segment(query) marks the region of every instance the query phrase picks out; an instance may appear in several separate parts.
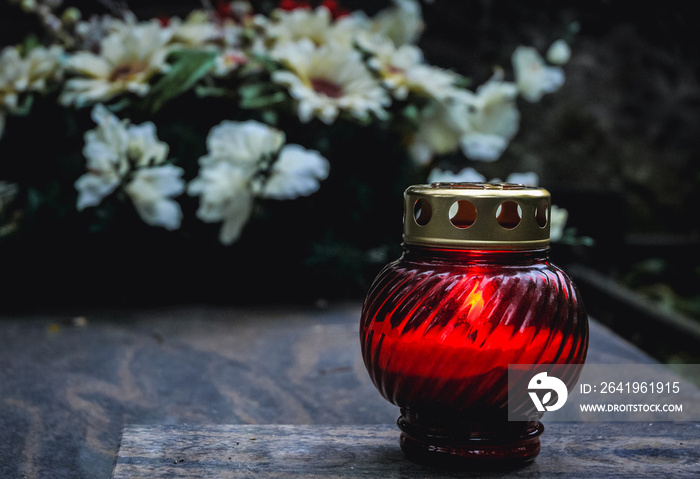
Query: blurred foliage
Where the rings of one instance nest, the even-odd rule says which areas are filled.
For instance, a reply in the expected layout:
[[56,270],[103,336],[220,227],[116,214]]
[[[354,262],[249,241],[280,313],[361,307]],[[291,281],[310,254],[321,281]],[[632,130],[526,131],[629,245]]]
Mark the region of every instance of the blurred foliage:
[[622,282],[635,291],[641,294],[665,310],[671,312],[677,311],[687,315],[700,319],[700,292],[697,287],[700,283],[700,266],[692,263],[673,261],[663,258],[656,257],[642,260],[632,264],[621,278]]

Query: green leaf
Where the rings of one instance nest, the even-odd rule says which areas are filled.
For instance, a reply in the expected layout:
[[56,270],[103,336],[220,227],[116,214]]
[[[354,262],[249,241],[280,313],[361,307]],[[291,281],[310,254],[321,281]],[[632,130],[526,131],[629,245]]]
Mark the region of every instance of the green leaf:
[[26,36],[21,46],[21,51],[23,55],[27,55],[30,51],[37,47],[41,45],[41,41],[39,39],[36,34],[32,33]]
[[251,54],[251,60],[248,64],[244,66],[244,70],[246,73],[254,71],[261,67],[269,72],[272,72],[281,68],[280,63],[276,60],[268,56],[260,54]]
[[263,110],[261,116],[264,122],[265,123],[271,126],[277,126],[279,119],[279,115],[276,111],[272,110]]
[[257,97],[247,98],[242,98],[240,102],[240,107],[246,109],[251,109],[262,108],[270,106],[274,104],[280,103],[284,102],[287,98],[285,94],[281,92],[277,92],[270,95]]
[[220,87],[214,87],[202,85],[199,85],[194,88],[195,94],[199,97],[236,97],[235,93],[231,89]]
[[266,85],[257,84],[251,84],[247,85],[244,85],[239,88],[239,93],[242,99],[252,99],[257,98],[263,96],[265,92],[268,88]]
[[32,106],[34,102],[34,96],[31,94],[27,94],[21,101],[17,107],[13,110],[13,114],[17,116],[27,116],[30,114]]
[[420,124],[421,118],[421,113],[418,107],[414,104],[410,104],[405,107],[402,111],[403,116],[413,125],[417,128]]
[[216,60],[217,54],[213,51],[189,50],[183,50],[173,55],[174,61],[170,69],[151,89],[145,100],[146,107],[153,112],[157,111],[168,101],[182,94],[191,88],[203,77],[210,71]]

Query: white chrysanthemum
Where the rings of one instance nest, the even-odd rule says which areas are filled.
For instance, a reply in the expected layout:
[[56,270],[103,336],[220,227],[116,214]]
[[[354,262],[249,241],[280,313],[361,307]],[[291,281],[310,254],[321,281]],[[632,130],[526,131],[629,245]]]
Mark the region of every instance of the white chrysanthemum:
[[196,47],[204,45],[218,38],[220,34],[218,27],[210,20],[208,12],[201,10],[193,10],[184,21],[179,18],[171,18],[168,28],[172,30],[171,42],[177,44]]
[[157,140],[155,125],[151,122],[147,122],[140,125],[129,125],[127,132],[128,136],[126,155],[135,167],[141,167],[152,166],[161,164],[165,161],[169,151],[167,143]]
[[98,127],[86,132],[83,153],[87,161],[87,172],[76,181],[75,186],[79,193],[77,204],[78,210],[97,205],[101,202],[103,198],[112,193],[120,185],[123,178],[129,170],[129,166],[127,154],[128,146],[128,133],[125,123],[112,114],[102,105],[96,105],[92,111],[92,117]]
[[474,95],[468,93],[457,98],[451,109],[454,121],[462,132],[460,141],[463,153],[469,158],[480,161],[495,161],[500,157],[517,131],[519,124],[519,114],[515,102],[518,91],[514,84],[502,81],[498,72],[490,80],[479,87]]
[[[219,26],[219,32],[220,42],[224,48],[240,48],[246,41],[256,42],[260,36],[257,31],[251,31],[231,19],[223,19]],[[252,34],[256,35],[252,39],[247,36],[248,34]],[[244,35],[246,35],[245,41],[244,39]]]
[[188,186],[188,194],[200,197],[200,205],[197,211],[197,217],[204,222],[222,222],[219,238],[222,244],[231,244],[239,238],[243,227],[248,220],[252,211],[253,197],[250,187],[250,174],[244,168],[225,162],[218,162],[201,168],[198,176]]
[[170,230],[179,228],[182,215],[179,204],[171,198],[184,192],[183,170],[172,165],[164,165],[168,151],[168,145],[157,139],[154,125],[149,122],[139,125],[129,125],[126,120],[121,121],[100,103],[92,109],[92,118],[97,124],[97,128],[86,132],[83,153],[87,161],[87,172],[74,183],[78,193],[77,210],[97,205],[107,196],[121,186],[131,199],[140,217],[149,225],[160,226]]
[[180,227],[182,216],[182,212],[178,203],[171,198],[181,195],[186,187],[182,177],[184,172],[181,168],[168,164],[160,166],[137,169],[129,183],[125,186],[124,191],[129,195],[139,215],[144,222],[152,226],[160,226],[168,230],[174,230]]
[[314,9],[296,9],[289,11],[275,10],[272,19],[265,24],[265,32],[266,36],[278,43],[289,42],[296,42],[303,39],[307,39],[318,45],[324,45],[332,42],[351,46],[354,32],[358,29],[361,22],[360,18],[350,15],[334,21],[329,10],[322,5]]
[[204,222],[223,222],[220,232],[220,241],[224,244],[231,244],[237,240],[252,211],[253,199],[253,180],[260,171],[280,149],[284,141],[284,133],[256,121],[239,122],[225,121],[211,129],[207,139],[208,154],[200,158],[201,169],[197,177],[188,185],[188,194],[200,197],[200,205],[197,212],[197,217]]
[[441,100],[447,99],[455,94],[456,89],[454,85],[456,75],[452,72],[425,64],[422,51],[414,45],[403,45],[397,48],[392,42],[386,40],[382,41],[383,37],[374,36],[374,40],[364,42],[363,46],[372,52],[373,56],[368,63],[371,68],[378,72],[384,85],[391,90],[396,98],[401,100],[406,99],[409,92],[415,92]]
[[207,139],[208,154],[200,158],[200,164],[204,166],[218,162],[226,162],[236,165],[249,168],[257,168],[258,162],[262,159],[268,160],[272,155],[276,154],[284,143],[285,138],[282,132],[259,122],[250,120],[244,122],[224,121],[211,129]]
[[169,51],[168,45],[173,31],[161,27],[156,21],[134,25],[124,26],[104,38],[101,43],[99,55],[89,52],[78,52],[68,60],[68,68],[78,76],[68,80],[60,99],[63,104],[82,106],[100,101],[107,101],[121,94],[129,92],[143,97],[150,89],[149,83],[153,76],[165,70],[167,66],[165,61]]
[[59,78],[62,74],[61,61],[63,50],[56,45],[48,48],[40,47],[33,48],[24,58],[20,53],[19,49],[13,45],[3,49],[0,53],[0,116],[3,110],[10,114],[18,105],[20,95],[27,92],[40,92],[46,89],[48,81]]
[[104,38],[111,33],[127,31],[139,22],[132,13],[126,13],[124,18],[117,18],[110,15],[96,15],[90,16],[86,21],[79,21],[75,27],[76,39],[81,50],[94,51],[98,51],[101,43]]
[[282,149],[278,158],[272,167],[270,176],[267,180],[262,191],[263,197],[281,200],[293,199],[300,196],[307,196],[315,192],[319,189],[321,181],[327,178],[330,167],[329,163],[318,151],[307,150],[298,145],[287,145]]
[[436,104],[423,110],[421,114],[420,125],[409,147],[410,152],[412,157],[417,164],[426,165],[430,162],[434,155],[440,155],[452,152],[459,148],[462,133],[455,123],[453,116],[446,104],[442,103],[436,103]]
[[571,50],[567,42],[562,39],[560,39],[552,43],[548,50],[546,54],[547,61],[555,65],[562,65],[566,64],[569,60],[571,56]]
[[279,46],[273,51],[273,56],[284,64],[290,70],[280,70],[273,73],[273,80],[287,87],[292,97],[298,101],[298,115],[302,122],[309,122],[313,117],[317,117],[327,124],[332,123],[340,112],[346,112],[361,120],[366,120],[371,112],[381,119],[386,118],[387,114],[384,108],[390,103],[390,99],[385,91],[364,65],[358,52],[350,48],[332,44],[322,46],[317,49],[309,39],[294,43],[286,43]]
[[494,161],[499,158],[517,131],[519,124],[519,114],[515,102],[518,92],[514,84],[502,81],[499,71],[490,80],[479,87],[475,93],[466,91],[454,92],[444,101],[438,102],[436,107],[428,108],[422,112],[420,127],[410,148],[413,157],[420,164],[427,164],[433,156],[449,153],[461,147],[463,154],[471,159],[481,161]]
[[0,53],[0,108],[11,109],[16,107],[18,102],[18,89],[16,85],[18,80],[21,76],[22,65],[22,61],[18,48],[11,46],[3,49]]
[[255,198],[290,199],[308,195],[318,190],[319,182],[327,177],[329,169],[328,161],[315,151],[307,150],[297,145],[287,145],[281,148],[285,135],[280,131],[254,121],[240,122],[227,121],[213,128],[207,140],[208,154],[200,158],[200,173],[188,186],[188,194],[201,197],[197,216],[204,222],[223,222],[219,237],[222,244],[230,244],[236,241],[250,216]]
[[9,47],[3,50],[0,60],[0,94],[11,83],[18,92],[33,91],[44,91],[48,80],[58,78],[62,74],[61,61],[63,50],[58,46],[52,46],[48,48],[36,47],[29,51],[25,58],[21,58],[16,47]]
[[425,28],[420,5],[416,0],[394,0],[394,5],[379,12],[372,18],[372,30],[385,36],[392,40],[396,46],[415,43],[418,39]]
[[518,89],[523,97],[530,102],[535,102],[540,100],[544,94],[553,92],[559,89],[564,83],[564,71],[559,67],[551,67],[546,65],[537,50],[531,47],[524,47],[522,46],[515,49],[512,57],[512,61]]

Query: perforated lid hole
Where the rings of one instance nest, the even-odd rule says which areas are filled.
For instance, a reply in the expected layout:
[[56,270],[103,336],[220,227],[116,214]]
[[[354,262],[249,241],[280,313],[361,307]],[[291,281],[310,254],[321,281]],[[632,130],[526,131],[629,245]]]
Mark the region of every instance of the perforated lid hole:
[[549,202],[543,198],[539,202],[535,210],[535,219],[537,223],[540,228],[544,228],[547,224],[549,219]]
[[522,209],[515,201],[504,201],[498,208],[496,214],[496,219],[501,226],[507,229],[512,229],[518,226],[522,217]]
[[426,226],[431,219],[432,215],[432,208],[429,202],[425,199],[421,198],[422,199],[417,200],[414,206],[414,210],[413,214],[415,222],[420,226]]
[[470,227],[476,221],[477,213],[476,207],[469,201],[465,200],[456,200],[451,206],[449,212],[449,218],[451,223],[456,227],[462,229]]

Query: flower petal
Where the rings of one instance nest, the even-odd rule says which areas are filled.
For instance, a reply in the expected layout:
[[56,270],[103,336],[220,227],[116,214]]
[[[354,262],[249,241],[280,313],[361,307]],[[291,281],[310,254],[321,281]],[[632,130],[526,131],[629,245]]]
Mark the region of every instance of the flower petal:
[[327,178],[330,167],[328,160],[322,156],[317,151],[307,150],[298,145],[287,145],[282,150],[278,159],[273,166],[271,175],[265,185],[262,193],[264,197],[282,200],[295,198],[299,196],[307,196],[319,190],[319,182]]
[[185,171],[170,164],[157,167],[140,169],[136,171],[132,180],[125,188],[126,193],[130,196],[139,215],[147,224],[154,226],[161,226],[168,230],[173,230],[179,228],[182,218],[182,214],[179,204],[170,197],[180,195],[184,190],[184,182],[181,177]]

